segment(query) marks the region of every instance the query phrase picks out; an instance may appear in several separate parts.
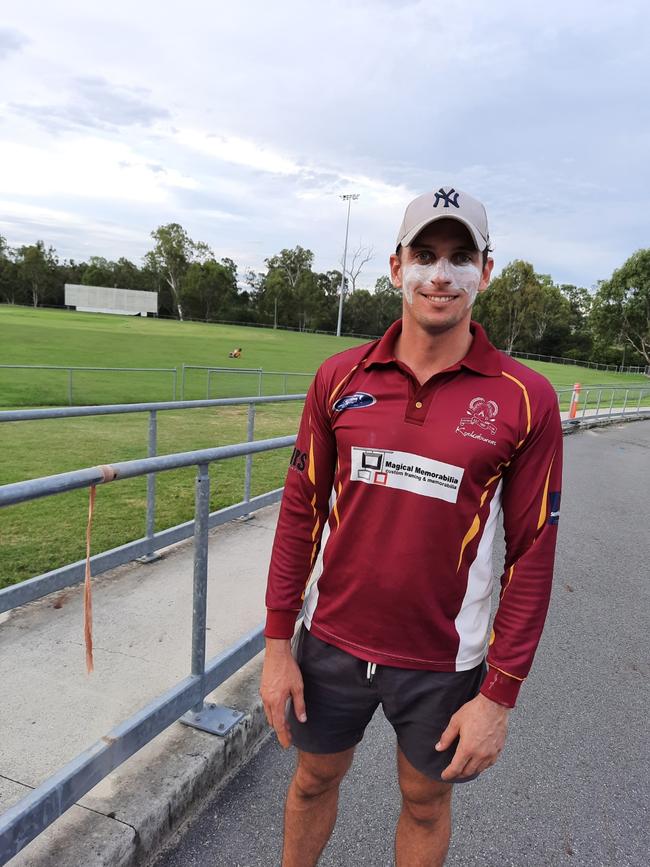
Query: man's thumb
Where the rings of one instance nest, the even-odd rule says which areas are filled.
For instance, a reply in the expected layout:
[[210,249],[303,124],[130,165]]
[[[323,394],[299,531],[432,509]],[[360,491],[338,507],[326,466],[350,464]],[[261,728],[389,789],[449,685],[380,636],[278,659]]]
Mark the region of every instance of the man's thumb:
[[307,719],[304,698],[304,693],[302,685],[292,688],[292,697],[294,713],[299,721],[304,723]]
[[443,751],[449,748],[458,735],[459,733],[459,727],[452,717],[449,724],[441,736],[434,748],[438,751]]

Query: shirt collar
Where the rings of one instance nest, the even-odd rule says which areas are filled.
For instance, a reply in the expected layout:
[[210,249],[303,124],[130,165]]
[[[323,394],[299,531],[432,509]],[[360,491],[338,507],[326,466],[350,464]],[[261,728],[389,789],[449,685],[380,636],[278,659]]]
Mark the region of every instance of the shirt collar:
[[[470,330],[473,336],[472,343],[465,357],[459,361],[458,366],[467,368],[482,375],[489,376],[501,376],[502,368],[499,351],[490,343],[482,326],[473,320],[470,324]],[[396,362],[394,351],[396,342],[402,330],[402,319],[393,323],[371,350],[363,364],[366,369],[375,364],[390,364]],[[451,369],[458,367],[454,365]]]

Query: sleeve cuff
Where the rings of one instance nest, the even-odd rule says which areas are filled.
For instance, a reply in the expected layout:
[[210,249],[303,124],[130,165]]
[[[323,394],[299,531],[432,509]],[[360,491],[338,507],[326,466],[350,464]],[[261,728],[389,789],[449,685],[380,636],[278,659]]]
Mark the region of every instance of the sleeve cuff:
[[523,681],[515,677],[508,675],[493,667],[488,663],[488,672],[481,686],[480,691],[485,697],[501,705],[511,708],[515,706],[516,700]]
[[295,624],[299,611],[285,610],[275,610],[267,609],[267,614],[264,632],[264,636],[268,638],[285,639],[290,639],[294,636]]

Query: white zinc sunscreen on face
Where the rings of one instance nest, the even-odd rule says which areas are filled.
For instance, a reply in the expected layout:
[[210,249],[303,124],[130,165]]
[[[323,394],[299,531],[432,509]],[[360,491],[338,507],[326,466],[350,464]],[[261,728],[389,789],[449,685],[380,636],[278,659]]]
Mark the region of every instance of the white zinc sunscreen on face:
[[445,258],[440,258],[432,265],[410,264],[402,265],[402,278],[404,295],[408,303],[412,305],[415,288],[430,289],[434,288],[438,291],[448,290],[455,293],[464,292],[468,297],[470,305],[475,302],[481,278],[481,273],[478,267],[470,262],[460,265],[454,265]]

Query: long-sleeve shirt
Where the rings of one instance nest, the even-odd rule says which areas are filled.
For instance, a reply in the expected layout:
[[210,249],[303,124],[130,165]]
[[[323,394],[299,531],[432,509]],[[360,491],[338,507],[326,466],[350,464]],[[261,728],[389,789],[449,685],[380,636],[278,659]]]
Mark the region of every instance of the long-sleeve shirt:
[[[394,346],[402,328],[399,320],[377,341],[342,352],[322,363],[310,388],[288,471],[268,578],[266,637],[291,638],[321,543],[325,540],[322,574],[311,584],[305,606],[305,624],[318,638],[369,662],[406,668],[451,671],[471,670],[487,656],[488,672],[480,691],[498,703],[513,707],[522,681],[527,677],[540,638],[549,602],[559,511],[563,436],[555,391],[544,377],[493,348],[479,324],[472,323],[473,342],[465,358],[420,385],[411,370],[394,356]],[[506,548],[499,606],[490,632],[493,538],[502,509]]]

